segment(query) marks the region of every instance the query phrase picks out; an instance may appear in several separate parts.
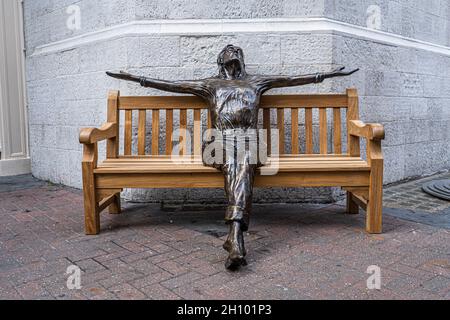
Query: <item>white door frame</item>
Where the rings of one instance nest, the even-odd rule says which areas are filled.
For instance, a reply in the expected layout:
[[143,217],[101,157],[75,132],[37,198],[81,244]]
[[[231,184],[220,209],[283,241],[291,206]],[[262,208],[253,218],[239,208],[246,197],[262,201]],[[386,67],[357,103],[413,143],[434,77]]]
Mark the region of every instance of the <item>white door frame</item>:
[[0,3],[0,176],[5,176],[31,173],[31,167],[29,155],[26,94],[25,91],[25,57],[24,42],[23,19],[23,0],[1,0]]

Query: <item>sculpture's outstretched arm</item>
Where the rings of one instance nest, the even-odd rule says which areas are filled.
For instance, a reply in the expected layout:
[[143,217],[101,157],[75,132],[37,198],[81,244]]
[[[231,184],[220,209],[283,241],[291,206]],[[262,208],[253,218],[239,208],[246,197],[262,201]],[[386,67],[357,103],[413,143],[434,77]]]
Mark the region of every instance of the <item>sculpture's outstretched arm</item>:
[[265,91],[276,88],[299,86],[314,83],[318,83],[322,82],[326,79],[331,78],[351,75],[360,70],[358,69],[349,72],[345,71],[345,67],[341,67],[332,72],[326,73],[321,73],[305,75],[297,76],[263,76],[261,79],[261,83],[263,91]]
[[164,91],[169,92],[187,94],[191,94],[202,97],[207,98],[208,96],[208,91],[205,85],[205,82],[201,80],[173,81],[160,80],[137,76],[121,71],[120,73],[116,73],[106,72],[108,76],[119,79],[123,80],[136,82],[141,84],[141,86],[153,88]]

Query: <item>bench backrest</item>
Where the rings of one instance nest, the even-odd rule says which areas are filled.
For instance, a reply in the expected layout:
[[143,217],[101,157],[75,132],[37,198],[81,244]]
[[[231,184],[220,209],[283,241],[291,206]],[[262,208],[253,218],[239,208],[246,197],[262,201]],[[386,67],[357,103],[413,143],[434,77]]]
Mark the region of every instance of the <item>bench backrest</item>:
[[[113,91],[109,93],[108,104],[108,122],[118,123],[117,138],[121,132],[123,139],[109,139],[107,143],[107,158],[171,155],[173,150],[173,133],[175,129],[190,130],[192,138],[189,147],[188,140],[183,135],[179,136],[181,147],[181,155],[201,155],[202,138],[204,130],[211,127],[210,118],[206,103],[197,97],[183,96],[166,96],[155,97],[147,96],[137,97],[125,96],[121,97],[119,91]],[[359,120],[358,98],[356,89],[348,89],[345,94],[289,95],[283,95],[263,96],[261,103],[261,127],[265,129],[270,133],[271,128],[279,128],[279,138],[280,154],[290,154],[294,155],[307,154],[360,156],[359,140],[346,134],[347,123],[351,120]],[[347,139],[347,150],[343,151],[343,143]],[[123,151],[118,145],[123,140]],[[147,146],[151,140],[151,149]],[[147,139],[149,132],[152,137]],[[289,137],[287,130],[290,126]]]

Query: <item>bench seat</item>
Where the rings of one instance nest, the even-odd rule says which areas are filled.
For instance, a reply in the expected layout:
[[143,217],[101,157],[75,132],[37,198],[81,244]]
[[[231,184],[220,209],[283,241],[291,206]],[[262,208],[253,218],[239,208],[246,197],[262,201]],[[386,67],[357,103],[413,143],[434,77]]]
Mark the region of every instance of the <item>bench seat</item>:
[[[97,174],[108,173],[126,174],[131,173],[216,173],[222,175],[216,169],[204,166],[202,162],[201,158],[182,158],[177,160],[173,160],[168,157],[161,157],[131,158],[108,159],[101,163],[93,172]],[[366,161],[358,157],[330,156],[325,157],[309,156],[294,156],[287,155],[279,157],[279,172],[323,172],[346,171],[370,171],[370,166]],[[269,157],[269,164],[272,162]]]

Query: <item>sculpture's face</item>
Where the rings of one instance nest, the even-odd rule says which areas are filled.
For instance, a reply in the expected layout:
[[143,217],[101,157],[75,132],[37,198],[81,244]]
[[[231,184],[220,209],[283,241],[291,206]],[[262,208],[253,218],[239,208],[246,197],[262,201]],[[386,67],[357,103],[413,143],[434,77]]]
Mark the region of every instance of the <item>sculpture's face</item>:
[[218,63],[220,70],[221,76],[228,78],[232,78],[235,79],[243,77],[246,74],[245,69],[244,53],[241,48],[233,45],[229,45],[224,48],[220,54],[219,53]]

